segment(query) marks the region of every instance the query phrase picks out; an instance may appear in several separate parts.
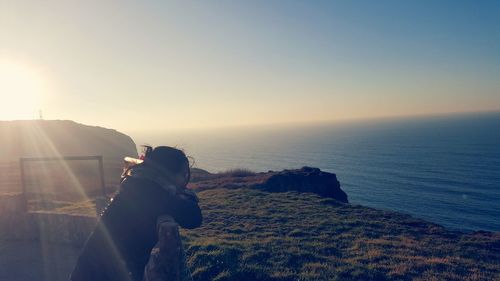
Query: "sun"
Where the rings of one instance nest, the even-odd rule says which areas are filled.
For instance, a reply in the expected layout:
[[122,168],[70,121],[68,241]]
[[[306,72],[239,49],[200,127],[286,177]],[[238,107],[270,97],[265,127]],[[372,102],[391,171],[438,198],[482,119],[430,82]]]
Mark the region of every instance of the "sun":
[[37,118],[40,107],[40,101],[44,86],[42,77],[35,69],[26,65],[16,63],[1,61],[0,59],[0,120],[33,119]]

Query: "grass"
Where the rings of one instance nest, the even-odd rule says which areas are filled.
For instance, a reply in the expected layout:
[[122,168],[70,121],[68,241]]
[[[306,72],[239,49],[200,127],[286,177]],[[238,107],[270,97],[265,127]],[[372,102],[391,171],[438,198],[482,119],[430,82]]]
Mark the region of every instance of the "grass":
[[360,206],[346,205],[311,194],[285,193],[268,193],[245,188],[235,189],[218,188],[199,192],[204,218],[203,226],[194,230],[182,230],[188,261],[194,280],[379,280],[500,280],[500,234],[484,232],[469,234],[448,231],[440,226],[404,215]]
[[28,207],[30,211],[48,211],[54,213],[62,213],[66,214],[79,215],[96,216],[96,210],[95,203],[96,205],[95,199],[86,199],[88,200],[74,201],[57,201],[35,200],[28,200]]
[[206,181],[210,181],[222,179],[231,179],[231,181],[234,181],[234,178],[243,178],[257,175],[256,173],[248,169],[241,168],[231,169],[213,174],[209,172],[202,169],[196,168],[191,168],[191,178],[190,183],[196,183]]
[[[100,191],[101,186],[98,167],[96,162],[92,161],[71,161],[63,165],[59,162],[31,162],[25,163],[25,181],[27,192],[65,192],[79,194],[78,189],[83,188],[86,192]],[[7,193],[22,192],[22,188],[19,161],[0,161],[0,194]],[[106,187],[112,189],[117,187],[120,182],[120,175],[122,171],[123,162],[112,159],[104,161],[104,174]],[[75,178],[78,184],[75,183]]]
[[[198,193],[204,217],[204,224],[198,229],[181,231],[188,261],[194,280],[268,280],[272,281],[313,280],[500,280],[500,233],[479,232],[467,234],[449,231],[438,225],[393,212],[340,203],[332,199],[322,198],[314,194],[290,192],[284,193],[270,193],[243,187],[249,184],[239,171],[235,176],[226,176],[198,183],[207,185],[206,189],[200,188]],[[29,208],[33,210],[43,210],[60,213],[95,215],[95,203],[92,199],[78,202],[31,200]]]

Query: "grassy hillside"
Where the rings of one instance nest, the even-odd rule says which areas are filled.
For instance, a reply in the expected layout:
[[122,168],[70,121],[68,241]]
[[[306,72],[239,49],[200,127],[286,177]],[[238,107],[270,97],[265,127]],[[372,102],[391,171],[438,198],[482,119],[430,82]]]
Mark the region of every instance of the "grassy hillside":
[[[103,155],[103,160],[106,186],[112,187],[118,185],[123,165],[123,156],[137,156],[136,145],[130,137],[115,130],[92,126],[89,126],[66,120],[22,120],[20,121],[0,121],[0,147],[2,147],[2,158],[0,162],[0,193],[9,192],[21,192],[21,184],[19,158],[24,157],[51,157],[74,156],[86,156]],[[81,161],[55,162],[28,162],[24,164],[28,192],[38,192],[40,188],[45,192],[76,192],[79,188],[94,194],[96,190],[100,191],[99,169],[97,161],[79,160]],[[75,184],[76,180],[80,184]]]
[[111,158],[118,157],[121,161],[124,156],[137,156],[136,146],[132,139],[128,136],[115,130],[94,126],[90,126],[67,120],[19,120],[17,121],[0,121],[0,134],[2,137],[0,140],[0,146],[5,150],[2,156],[5,161],[17,161],[19,157],[31,157],[71,155],[102,155],[106,158]]
[[312,194],[284,193],[270,193],[247,189],[228,189],[218,188],[200,192],[199,196],[204,215],[204,225],[196,230],[183,230],[188,262],[195,280],[408,280],[500,280],[500,234],[485,233],[465,234],[448,231],[437,225],[396,213],[359,206],[345,205]]

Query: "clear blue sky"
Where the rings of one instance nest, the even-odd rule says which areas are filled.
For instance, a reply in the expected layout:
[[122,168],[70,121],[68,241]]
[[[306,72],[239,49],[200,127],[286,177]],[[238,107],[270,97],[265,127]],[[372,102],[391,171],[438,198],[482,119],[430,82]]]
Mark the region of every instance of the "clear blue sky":
[[212,1],[0,1],[0,75],[4,86],[0,86],[1,101],[0,119],[28,119],[36,117],[40,108],[48,119],[67,119],[125,130],[164,128],[225,126],[379,117],[383,116],[420,115],[452,112],[500,110],[500,1]]

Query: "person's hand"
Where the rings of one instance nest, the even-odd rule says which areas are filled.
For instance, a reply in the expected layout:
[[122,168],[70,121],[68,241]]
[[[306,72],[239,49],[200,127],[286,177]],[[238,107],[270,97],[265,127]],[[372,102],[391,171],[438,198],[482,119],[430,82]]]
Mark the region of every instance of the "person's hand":
[[191,201],[198,202],[198,198],[196,194],[193,190],[188,189],[184,189],[177,195],[181,198],[185,200],[189,200]]

